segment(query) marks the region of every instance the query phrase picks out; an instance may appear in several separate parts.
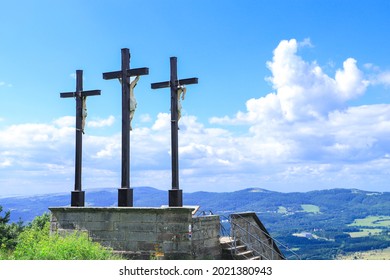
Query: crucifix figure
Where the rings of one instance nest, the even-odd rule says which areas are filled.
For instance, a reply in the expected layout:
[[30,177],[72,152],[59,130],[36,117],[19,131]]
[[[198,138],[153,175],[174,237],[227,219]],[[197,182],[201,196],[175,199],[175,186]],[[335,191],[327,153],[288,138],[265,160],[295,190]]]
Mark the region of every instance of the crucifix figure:
[[[131,120],[135,112],[136,104],[133,91],[136,84],[138,82],[139,76],[149,74],[149,68],[140,68],[130,69],[130,53],[128,48],[123,48],[121,51],[121,70],[112,72],[103,73],[103,79],[107,80],[114,79],[119,79],[122,87],[122,154],[121,177],[121,187],[118,191],[118,207],[133,207],[133,189],[130,188],[130,140]],[[134,76],[138,77],[130,84],[130,77]]]
[[[130,131],[132,131],[132,127],[131,124],[137,105],[137,104],[134,93],[134,89],[137,84],[138,81],[140,76],[136,76],[136,78],[130,83],[129,83],[130,101]],[[122,79],[120,78],[118,78],[119,81],[122,85]]]
[[84,132],[86,121],[87,113],[86,100],[87,96],[83,96],[81,97],[82,101],[81,99],[82,105],[82,123],[81,130],[83,134],[85,134],[85,130]]
[[181,100],[185,100],[186,88],[185,86],[179,86],[179,88],[177,92],[177,102],[178,120],[179,121],[181,117],[181,111],[182,109]]
[[85,203],[85,194],[82,190],[81,180],[82,168],[82,134],[84,134],[85,123],[87,114],[86,104],[86,100],[87,96],[100,95],[101,91],[99,90],[83,91],[83,70],[76,70],[76,92],[68,92],[60,93],[60,98],[67,98],[72,97],[76,99],[76,139],[75,162],[75,190],[71,194],[71,206],[83,207]]
[[152,89],[156,89],[165,88],[169,87],[171,91],[171,143],[172,165],[172,188],[169,192],[169,207],[183,207],[182,191],[179,187],[179,175],[178,152],[178,122],[181,116],[181,108],[180,97],[183,101],[186,91],[185,85],[194,84],[198,84],[198,78],[194,78],[184,79],[178,80],[177,75],[177,57],[170,57],[170,81],[156,83],[152,83],[151,86]]

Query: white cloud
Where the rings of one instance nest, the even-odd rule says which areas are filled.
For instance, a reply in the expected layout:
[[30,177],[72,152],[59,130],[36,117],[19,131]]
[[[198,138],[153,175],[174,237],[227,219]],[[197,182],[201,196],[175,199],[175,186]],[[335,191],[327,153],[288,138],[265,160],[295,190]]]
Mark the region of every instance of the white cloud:
[[120,156],[121,146],[121,135],[119,134],[108,137],[99,136],[101,137],[86,135],[84,143],[86,149],[90,154],[91,158],[106,159],[110,159]]
[[[75,140],[74,117],[65,116],[55,120],[48,124],[38,123],[29,123],[11,126],[0,129],[0,194],[8,193],[23,194],[71,191],[73,187],[74,173],[74,158]],[[117,161],[120,165],[120,154],[115,154],[110,158],[101,156],[108,142],[114,142],[111,137],[84,136],[83,147],[83,179],[87,186],[94,182],[93,186],[104,188],[103,184],[109,182],[111,186],[116,179],[114,175]],[[96,183],[96,178],[102,179]]]
[[328,112],[341,108],[345,105],[345,102],[361,95],[365,90],[367,83],[363,78],[363,73],[357,68],[355,59],[349,58],[343,63],[343,68],[336,71],[335,77],[333,78],[325,74],[319,65],[315,62],[307,62],[297,55],[298,45],[297,41],[293,39],[289,41],[282,41],[275,50],[273,60],[267,63],[268,68],[270,69],[273,75],[267,80],[271,81],[276,92],[272,97],[263,99],[263,107],[274,111],[280,103],[279,112],[284,119],[288,121],[306,120],[314,118],[318,119],[326,116]]
[[363,93],[368,85],[368,81],[363,78],[363,73],[357,68],[356,64],[356,60],[352,58],[348,58],[343,64],[343,69],[337,71],[335,76],[336,86],[336,93],[338,93],[340,98],[342,102],[344,102],[357,97]]
[[169,130],[170,128],[170,114],[166,113],[159,113],[157,117],[157,121],[153,124],[152,129],[155,130]]
[[111,115],[106,119],[104,119],[89,121],[87,122],[87,126],[90,127],[99,128],[108,126],[112,126],[113,125],[115,121],[115,117]]
[[[346,102],[358,97],[364,93],[368,85],[368,81],[364,79],[362,71],[357,68],[357,63],[355,59],[351,58],[346,59],[343,64],[343,68],[337,70],[333,78],[324,73],[321,67],[315,62],[307,62],[297,55],[299,44],[295,39],[282,41],[274,51],[274,55],[272,61],[267,62],[267,66],[272,73],[272,76],[266,79],[271,82],[275,92],[259,98],[252,98],[246,102],[247,112],[239,112],[233,120],[227,117],[210,119],[210,123],[238,123],[247,122],[251,123],[261,121],[287,121],[291,122],[308,120],[326,118],[328,113],[334,110],[341,109],[346,106]],[[307,42],[300,45],[307,46]]]
[[1,153],[0,156],[0,168],[2,168],[12,166],[12,160],[7,157],[6,153]]
[[383,85],[387,87],[390,86],[390,72],[389,70],[383,71],[380,68],[380,67],[371,63],[366,63],[364,66],[366,69],[370,71],[369,76],[369,83],[372,85]]
[[390,71],[385,71],[380,73],[376,76],[374,81],[372,82],[375,84],[382,84],[386,86],[390,86]]
[[152,121],[152,119],[150,115],[148,114],[143,114],[141,115],[140,116],[140,121],[143,123],[147,123]]
[[387,71],[379,75],[379,78],[380,82],[386,85],[390,85],[390,71]]
[[[199,190],[216,191],[230,191],[240,188],[255,186],[284,191],[302,191],[315,188],[346,187],[354,187],[369,188],[364,178],[371,178],[374,183],[372,190],[380,190],[387,186],[390,148],[387,140],[390,136],[390,105],[372,105],[348,108],[344,111],[333,111],[327,119],[302,122],[257,123],[250,126],[248,133],[239,136],[226,129],[206,127],[193,116],[184,116],[180,122],[179,140],[180,162],[180,179],[182,188],[187,192]],[[0,132],[0,176],[4,182],[2,186],[13,186],[15,192],[71,191],[73,187],[74,169],[74,128],[55,125],[63,122],[64,117],[49,124],[26,124],[7,128]],[[132,186],[147,185],[164,189],[170,188],[170,123],[169,114],[159,114],[150,127],[135,128],[131,134],[131,178]],[[121,135],[119,133],[109,136],[99,136],[87,135],[83,136],[83,188],[100,187],[119,187],[120,181]],[[3,137],[10,132],[13,136]],[[0,185],[0,193],[4,191]]]
[[[251,168],[259,169],[259,176],[264,184],[291,186],[320,187],[346,187],[355,185],[364,188],[385,188],[389,173],[385,170],[372,168],[371,166],[383,166],[384,162],[388,162],[390,129],[390,105],[384,104],[348,107],[348,101],[364,95],[368,86],[374,83],[357,66],[356,59],[350,58],[345,60],[341,69],[336,70],[334,77],[327,75],[317,63],[304,61],[297,53],[299,47],[310,46],[309,42],[299,43],[294,39],[289,41],[282,41],[275,50],[273,59],[266,64],[273,74],[266,80],[270,81],[275,91],[262,97],[249,99],[246,103],[246,112],[239,112],[233,117],[214,117],[209,120],[211,124],[248,125],[250,134],[247,138],[235,137],[236,145],[245,160],[240,162],[244,167],[251,163]],[[376,83],[387,84],[387,72],[381,72],[372,65],[365,65],[365,68],[375,72]],[[370,180],[377,173],[376,185],[371,185],[364,179],[363,170],[370,173]],[[244,179],[248,182],[250,177],[255,178],[254,173]],[[271,170],[264,168],[264,164],[272,166]],[[264,170],[269,173],[266,177]]]
[[[307,62],[297,54],[299,47],[312,46],[309,40],[299,43],[295,40],[281,42],[276,48],[272,59],[267,65],[272,75],[267,80],[271,82],[274,92],[246,101],[246,112],[238,112],[235,116],[213,117],[207,125],[199,122],[195,116],[185,115],[179,122],[180,183],[185,192],[198,191],[230,191],[246,187],[260,187],[282,191],[304,191],[310,189],[341,187],[350,187],[383,191],[388,190],[390,155],[390,105],[384,104],[349,106],[347,102],[364,95],[369,83],[373,84],[358,67],[355,59],[347,58],[333,76],[326,74],[316,62]],[[56,190],[71,191],[74,172],[74,117],[66,116],[47,124],[21,124],[0,129],[0,194],[4,185],[22,190],[38,191],[37,186],[47,189],[56,185]],[[147,185],[163,189],[170,189],[170,114],[160,113],[154,117],[147,115],[141,116],[142,126],[135,127],[131,134],[131,186]],[[98,136],[88,134],[83,136],[83,177],[84,187],[120,187],[121,134],[118,132],[112,135]],[[99,127],[112,125],[115,119],[111,116],[106,119],[89,121],[88,126]],[[241,125],[239,134],[230,127],[217,128],[213,124],[228,124]],[[366,64],[365,69],[374,72],[377,77],[386,73]]]
[[63,116],[65,117],[61,117],[53,121],[53,124],[60,127],[75,127],[75,123],[76,119],[74,116]]
[[299,47],[309,47],[313,48],[314,46],[311,41],[310,38],[305,38],[302,42],[298,42]]

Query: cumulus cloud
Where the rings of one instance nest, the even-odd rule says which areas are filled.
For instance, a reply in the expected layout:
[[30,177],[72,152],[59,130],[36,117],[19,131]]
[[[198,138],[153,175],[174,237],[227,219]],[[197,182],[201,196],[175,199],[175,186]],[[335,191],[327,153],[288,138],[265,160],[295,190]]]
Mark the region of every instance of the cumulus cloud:
[[378,82],[381,84],[383,84],[387,86],[390,86],[390,71],[385,71],[387,72],[380,73],[378,76]]
[[[345,187],[353,185],[365,188],[370,187],[359,181],[364,177],[362,172],[372,179],[378,173],[375,187],[384,188],[386,177],[378,178],[389,173],[381,169],[376,170],[373,166],[379,167],[389,162],[388,156],[390,148],[387,140],[390,136],[390,105],[378,104],[350,107],[347,102],[365,95],[368,85],[377,84],[387,85],[388,73],[382,71],[373,65],[363,65],[370,71],[367,75],[359,68],[355,58],[347,58],[340,69],[336,70],[333,76],[326,74],[317,62],[308,62],[298,55],[299,48],[313,45],[307,40],[301,43],[293,39],[280,42],[274,51],[272,60],[266,63],[272,75],[265,80],[270,82],[275,91],[258,98],[252,98],[246,102],[246,112],[237,112],[235,116],[214,117],[209,120],[210,124],[235,125],[244,124],[250,128],[248,137],[235,137],[235,145],[241,149],[237,150],[245,160],[240,162],[259,172],[258,178],[266,185],[270,184],[274,186],[282,184],[306,186],[310,184]],[[265,168],[265,164],[272,166],[272,170]],[[260,176],[266,171],[271,176]]]
[[362,71],[358,68],[356,60],[352,58],[345,59],[342,69],[337,69],[333,77],[326,74],[316,62],[307,62],[297,54],[299,46],[308,46],[308,41],[302,44],[293,39],[288,41],[282,41],[275,50],[273,59],[266,64],[272,73],[267,79],[276,91],[259,98],[252,98],[246,102],[247,112],[238,112],[233,118],[226,116],[221,118],[215,117],[210,119],[210,124],[249,124],[250,142],[243,146],[252,147],[246,158],[256,157],[259,161],[274,162],[300,162],[304,161],[333,162],[358,162],[373,160],[384,155],[388,147],[385,136],[390,132],[390,128],[387,124],[390,119],[390,105],[376,105],[353,107],[348,107],[348,101],[357,98],[365,93],[369,83]]
[[[181,118],[179,128],[180,185],[187,192],[200,190],[215,191],[229,191],[247,187],[260,187],[282,191],[304,191],[310,189],[341,187],[350,187],[377,190],[388,190],[390,156],[390,105],[380,104],[350,106],[348,102],[365,94],[368,86],[376,84],[387,85],[387,74],[373,65],[363,66],[370,75],[365,74],[354,58],[346,58],[333,74],[327,74],[317,62],[308,62],[298,55],[299,47],[313,47],[309,39],[301,43],[293,40],[283,41],[274,50],[272,59],[266,64],[271,73],[267,79],[273,87],[273,92],[247,100],[245,112],[238,112],[233,116],[213,117],[208,124],[201,123],[195,116],[186,115]],[[58,189],[71,190],[74,173],[74,117],[65,116],[46,124],[23,124],[0,128],[0,186],[13,186],[17,188],[54,187]],[[141,115],[141,125],[131,131],[131,186],[146,185],[169,190],[171,161],[170,154],[170,114],[160,113],[155,116]],[[83,135],[83,177],[84,187],[120,187],[121,135],[118,131],[112,135],[98,136],[90,134]],[[111,116],[105,119],[88,121],[88,127],[102,127],[112,125],[115,119]],[[237,127],[219,126],[233,123]]]
[[[72,181],[74,177],[74,158],[75,138],[74,117],[65,116],[52,121],[51,123],[28,123],[8,126],[0,129],[0,178],[0,193],[9,192],[23,194],[45,192],[58,192],[67,190],[70,186],[64,187],[65,184],[73,185],[67,181]],[[88,151],[84,154],[84,162],[94,165],[92,154]],[[87,178],[93,178],[96,174],[92,175],[87,173]],[[85,142],[91,141],[86,137]]]
[[116,134],[110,137],[98,136],[94,136],[86,135],[84,143],[85,143],[86,149],[92,158],[107,160],[120,156],[121,146],[121,134]]
[[386,71],[382,72],[383,71],[376,73],[372,75],[371,76],[370,83],[374,85],[385,85],[386,87],[390,86],[390,71]]
[[[355,107],[348,107],[347,102],[364,94],[369,84],[363,73],[358,67],[355,59],[349,58],[345,60],[341,69],[336,70],[334,77],[327,76],[316,62],[307,62],[297,55],[299,44],[295,39],[287,41],[282,41],[275,50],[273,59],[266,64],[273,75],[266,79],[271,82],[275,92],[262,97],[249,99],[246,104],[247,112],[238,112],[234,118],[226,117],[209,119],[211,124],[235,124],[244,123],[249,124],[253,142],[252,147],[257,147],[258,155],[268,161],[272,158],[294,161],[312,160],[325,161],[354,161],[371,160],[384,155],[387,147],[385,135],[389,134],[390,106],[386,105],[375,105]],[[374,123],[380,130],[373,128]]]
[[75,123],[76,119],[74,116],[63,116],[65,117],[61,117],[53,121],[53,124],[60,127],[71,127],[71,126],[75,127]]
[[388,70],[382,71],[380,67],[371,63],[367,63],[365,64],[364,65],[365,69],[369,70],[368,80],[369,80],[370,85],[383,85],[386,87],[390,86],[390,71]]
[[90,127],[99,128],[108,126],[112,126],[113,125],[115,121],[115,117],[111,115],[106,119],[95,120],[89,121],[87,122],[87,126]]
[[334,77],[325,74],[321,67],[315,62],[309,62],[305,61],[297,54],[299,45],[304,46],[309,45],[310,41],[306,40],[301,45],[294,39],[281,41],[275,50],[272,61],[267,62],[267,66],[273,75],[266,79],[271,83],[275,91],[263,97],[249,99],[246,104],[247,112],[238,112],[236,118],[232,119],[228,117],[218,118],[212,118],[210,123],[234,123],[266,121],[280,121],[282,120],[291,122],[315,119],[320,119],[326,117],[328,113],[335,110],[345,108],[346,102],[362,95],[365,91],[369,83],[364,77],[363,73],[357,66],[357,62],[354,58],[349,58],[344,61],[342,68],[337,70]]
[[147,123],[152,121],[152,117],[148,114],[144,114],[140,115],[140,121],[143,123]]

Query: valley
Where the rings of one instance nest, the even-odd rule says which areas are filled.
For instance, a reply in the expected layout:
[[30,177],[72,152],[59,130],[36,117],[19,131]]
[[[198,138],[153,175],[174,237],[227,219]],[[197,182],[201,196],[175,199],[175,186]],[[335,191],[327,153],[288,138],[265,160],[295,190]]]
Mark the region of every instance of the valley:
[[[338,259],[344,256],[353,256],[353,258],[368,257],[364,252],[386,252],[390,246],[390,192],[369,192],[353,189],[333,189],[300,193],[282,193],[256,188],[248,188],[241,191],[216,193],[206,192],[184,193],[184,205],[200,205],[198,213],[207,215],[211,213],[220,215],[222,220],[227,219],[229,214],[240,212],[255,212],[272,236],[294,250],[303,259]],[[70,194],[45,195],[26,197],[0,198],[0,204],[4,207],[4,211],[11,210],[11,221],[15,222],[22,221],[26,224],[35,217],[49,211],[47,207],[64,206],[69,206]],[[134,188],[134,207],[159,207],[167,204],[167,192],[148,187]],[[86,192],[86,206],[116,206],[117,189],[109,190],[95,190]],[[385,253],[379,256],[388,258]]]

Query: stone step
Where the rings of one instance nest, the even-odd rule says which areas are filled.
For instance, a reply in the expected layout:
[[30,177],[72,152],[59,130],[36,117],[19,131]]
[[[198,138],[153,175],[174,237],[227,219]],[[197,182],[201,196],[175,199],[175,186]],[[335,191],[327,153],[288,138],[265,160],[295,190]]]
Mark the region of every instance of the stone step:
[[232,243],[234,241],[231,237],[227,236],[222,236],[224,237],[220,237],[219,240],[221,244]]
[[253,251],[252,250],[248,250],[246,251],[240,252],[236,254],[234,254],[238,257],[244,257],[250,255],[254,256],[253,255]]
[[234,239],[230,237],[221,237],[220,239],[220,243],[222,248],[223,254],[227,259],[240,259],[257,260],[261,260],[260,256],[255,256],[254,252],[252,250],[248,250],[246,245],[245,244],[241,244],[240,240],[236,240],[236,246],[234,246]]
[[223,248],[224,250],[231,251],[241,251],[245,250],[247,246],[245,245],[232,246],[234,245],[230,246],[232,247]]

